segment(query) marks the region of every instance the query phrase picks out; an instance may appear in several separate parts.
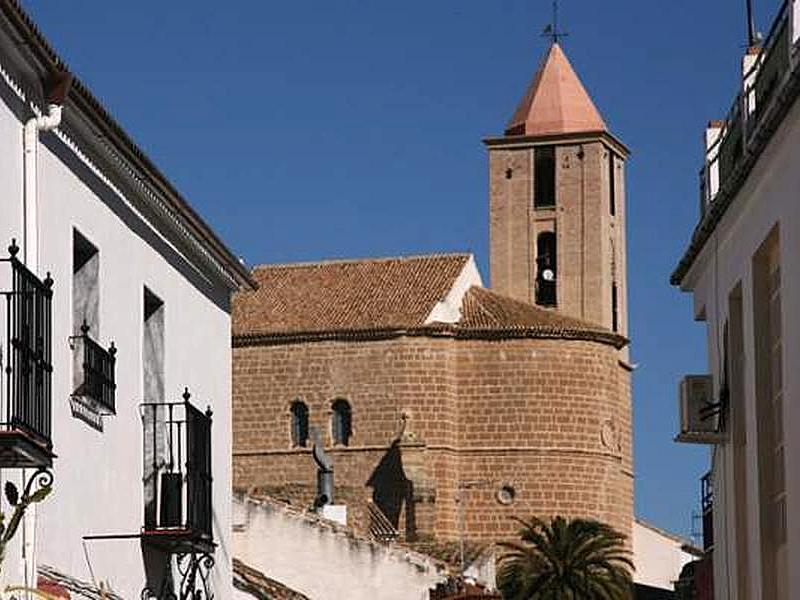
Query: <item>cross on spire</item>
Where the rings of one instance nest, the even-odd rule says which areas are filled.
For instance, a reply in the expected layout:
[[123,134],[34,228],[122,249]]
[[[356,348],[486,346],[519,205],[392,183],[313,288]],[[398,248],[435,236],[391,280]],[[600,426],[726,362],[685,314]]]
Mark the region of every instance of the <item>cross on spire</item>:
[[568,32],[561,31],[559,28],[558,19],[558,0],[553,0],[553,16],[552,23],[546,26],[542,33],[542,37],[550,37],[553,44],[558,43],[560,39],[569,35]]

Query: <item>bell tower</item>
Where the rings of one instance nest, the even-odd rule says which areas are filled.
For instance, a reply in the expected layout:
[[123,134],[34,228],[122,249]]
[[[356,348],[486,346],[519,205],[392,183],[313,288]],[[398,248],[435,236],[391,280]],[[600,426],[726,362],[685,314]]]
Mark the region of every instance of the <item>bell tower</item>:
[[489,152],[490,193],[490,257],[491,287],[499,293],[597,324],[626,336],[628,327],[625,216],[625,162],[629,153],[626,147],[612,135],[558,42],[554,41],[502,136],[483,140]]

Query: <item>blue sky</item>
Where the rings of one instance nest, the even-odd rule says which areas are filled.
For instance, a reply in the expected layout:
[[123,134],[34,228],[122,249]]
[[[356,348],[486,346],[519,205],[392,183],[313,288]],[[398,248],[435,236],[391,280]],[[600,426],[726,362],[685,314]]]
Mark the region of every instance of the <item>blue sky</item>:
[[[549,0],[323,1],[266,2],[262,0],[170,2],[143,0],[136,2],[24,0],[23,4],[66,61],[208,221],[249,264],[348,257],[470,250],[476,254],[484,274],[488,276],[487,163],[482,137],[501,134],[548,44],[539,34],[551,17]],[[701,135],[707,119],[724,117],[734,97],[745,40],[745,0],[676,0],[669,2],[561,0],[561,22],[570,34],[562,44],[611,128],[633,150],[628,171],[628,238],[632,357],[639,366],[634,379],[637,514],[676,533],[689,534],[699,495],[699,478],[707,466],[707,449],[675,445],[677,382],[682,374],[706,370],[704,325],[692,322],[689,297],[670,287],[667,280],[697,219]],[[779,0],[756,0],[760,30],[767,30]]]

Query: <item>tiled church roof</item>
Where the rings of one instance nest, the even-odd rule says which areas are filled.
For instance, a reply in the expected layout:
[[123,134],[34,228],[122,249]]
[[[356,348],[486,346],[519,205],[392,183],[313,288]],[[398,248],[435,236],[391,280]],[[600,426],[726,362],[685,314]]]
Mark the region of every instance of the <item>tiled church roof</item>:
[[602,327],[503,296],[478,286],[471,286],[463,295],[460,319],[454,323],[426,322],[434,309],[458,284],[459,277],[470,259],[468,253],[397,258],[332,261],[283,265],[263,265],[255,268],[253,275],[259,286],[257,291],[240,293],[235,296],[233,310],[233,335],[235,344],[270,343],[274,344],[332,339],[379,339],[404,335],[422,335],[488,339],[511,338],[549,338],[590,340],[621,347],[628,343],[625,338]]
[[625,341],[623,337],[596,325],[501,295],[484,288],[473,286],[468,291],[463,300],[462,319],[454,326],[460,336],[474,337],[484,333],[494,332],[509,337],[543,337],[584,339],[588,336],[619,346],[624,345]]
[[398,328],[411,328],[423,325],[435,304],[445,297],[469,259],[469,254],[443,254],[426,256],[333,261],[257,266],[252,275],[261,287],[256,291],[236,295],[233,308],[233,335],[242,335]]

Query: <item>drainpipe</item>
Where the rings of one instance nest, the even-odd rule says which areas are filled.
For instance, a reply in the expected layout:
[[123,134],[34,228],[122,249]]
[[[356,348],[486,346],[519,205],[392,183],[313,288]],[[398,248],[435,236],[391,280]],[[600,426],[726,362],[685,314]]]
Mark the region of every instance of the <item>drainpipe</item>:
[[23,140],[24,163],[23,196],[23,217],[22,260],[31,271],[36,273],[38,269],[38,235],[37,156],[39,136],[39,131],[51,131],[61,124],[63,104],[71,84],[72,77],[67,71],[57,71],[51,75],[46,84],[47,102],[47,114],[30,118],[24,125]]
[[[22,214],[23,218],[22,253],[22,261],[35,275],[38,271],[38,212],[37,181],[38,173],[37,156],[39,136],[39,131],[51,131],[61,124],[63,105],[71,84],[72,75],[65,71],[54,71],[45,83],[47,110],[46,114],[30,118],[24,125],[23,136],[23,199]],[[22,569],[25,585],[33,588],[36,584],[36,506],[31,504],[24,516],[22,526]],[[21,490],[29,474],[26,469],[21,469]]]

